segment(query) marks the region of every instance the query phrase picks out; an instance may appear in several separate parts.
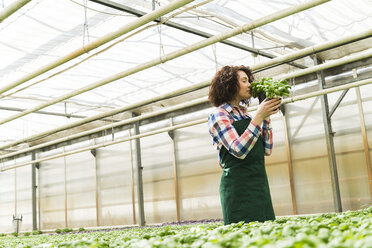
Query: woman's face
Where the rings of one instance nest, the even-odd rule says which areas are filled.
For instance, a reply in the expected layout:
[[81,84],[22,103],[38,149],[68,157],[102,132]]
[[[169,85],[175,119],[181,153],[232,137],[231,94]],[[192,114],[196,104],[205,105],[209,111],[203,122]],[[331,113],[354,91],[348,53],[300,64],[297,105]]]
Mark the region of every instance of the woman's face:
[[251,96],[251,90],[250,86],[251,86],[250,82],[249,82],[247,74],[243,71],[239,70],[240,71],[237,71],[238,82],[239,90],[238,88],[237,99],[238,101],[249,99]]

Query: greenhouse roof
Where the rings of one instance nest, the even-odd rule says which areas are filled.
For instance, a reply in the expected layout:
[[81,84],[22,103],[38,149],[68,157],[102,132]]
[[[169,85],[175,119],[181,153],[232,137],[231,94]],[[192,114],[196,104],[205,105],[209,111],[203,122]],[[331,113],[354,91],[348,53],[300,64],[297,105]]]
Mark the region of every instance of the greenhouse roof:
[[[102,0],[89,1],[85,0],[32,0],[0,22],[0,117],[0,144],[6,144],[54,128],[120,108],[210,80],[218,68],[224,65],[247,65],[252,66],[263,61],[352,34],[368,30],[372,28],[372,0],[333,0],[234,36],[230,38],[224,43],[218,42],[164,62],[167,55],[183,49],[214,35],[220,34],[277,12],[307,2],[296,0],[281,1],[275,0],[234,0],[194,1],[167,14],[155,21],[151,21],[95,48],[88,50],[91,44],[139,19],[139,16],[156,11],[176,1],[165,0],[118,0],[114,1]],[[320,53],[321,58],[325,61],[336,59],[371,48],[371,37],[368,41],[364,40]],[[295,61],[295,65],[286,64],[262,73],[273,76],[302,69],[315,65],[309,56]],[[83,54],[39,75],[30,77],[36,72],[56,61],[80,49],[86,49]],[[0,10],[6,10],[15,0],[3,0]],[[143,64],[159,59],[158,64],[144,68]],[[54,102],[63,96],[67,96],[62,101]],[[190,99],[200,96],[191,94]],[[103,86],[97,86],[100,82],[104,82]]]

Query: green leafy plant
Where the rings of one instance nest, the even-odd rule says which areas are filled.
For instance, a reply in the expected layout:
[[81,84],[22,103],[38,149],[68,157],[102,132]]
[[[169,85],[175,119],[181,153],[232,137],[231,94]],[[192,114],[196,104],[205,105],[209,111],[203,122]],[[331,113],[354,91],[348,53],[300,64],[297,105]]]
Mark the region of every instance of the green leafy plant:
[[15,237],[18,237],[19,234],[16,232],[12,232],[11,235]]
[[31,232],[26,232],[22,235],[26,236],[30,236],[31,234]]
[[58,228],[58,229],[55,230],[56,233],[62,233],[62,230]]
[[335,247],[344,248],[348,247],[367,248],[372,246],[372,207],[369,208],[339,213],[326,213],[322,214],[284,217],[279,217],[273,221],[244,223],[240,222],[224,226],[222,222],[218,222],[176,226],[178,225],[117,230],[80,233],[76,233],[72,235],[45,235],[33,238],[13,237],[0,238],[0,247],[35,248],[45,247],[56,248],[96,248],[125,247],[129,248],[140,247],[156,247],[160,248],[177,247],[207,247],[212,248],[223,247],[236,248],[247,247],[266,248],[270,247],[303,248],[328,248]]
[[62,232],[65,233],[73,232],[73,229],[71,228],[64,228],[63,227]]
[[32,230],[32,235],[37,235],[42,234],[42,231],[38,230],[34,230],[33,232]]
[[255,99],[261,92],[265,93],[267,98],[280,97],[285,96],[289,96],[289,90],[291,87],[286,80],[280,80],[278,81],[274,80],[271,77],[267,78],[262,78],[261,81],[253,82],[251,84],[251,89],[252,95]]
[[5,233],[0,233],[0,237],[4,237],[7,236]]
[[83,227],[81,227],[77,230],[80,232],[85,231],[85,228]]

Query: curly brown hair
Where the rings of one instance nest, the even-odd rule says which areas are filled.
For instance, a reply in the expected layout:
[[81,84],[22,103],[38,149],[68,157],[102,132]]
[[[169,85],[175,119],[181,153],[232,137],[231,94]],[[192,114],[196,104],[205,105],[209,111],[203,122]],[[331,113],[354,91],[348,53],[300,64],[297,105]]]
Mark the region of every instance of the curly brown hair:
[[247,66],[242,65],[240,66],[225,66],[220,69],[215,75],[211,83],[209,90],[209,96],[208,96],[210,103],[217,107],[222,104],[230,101],[234,99],[239,89],[238,78],[237,71],[243,71],[247,74],[249,83],[254,82],[254,77],[251,69]]

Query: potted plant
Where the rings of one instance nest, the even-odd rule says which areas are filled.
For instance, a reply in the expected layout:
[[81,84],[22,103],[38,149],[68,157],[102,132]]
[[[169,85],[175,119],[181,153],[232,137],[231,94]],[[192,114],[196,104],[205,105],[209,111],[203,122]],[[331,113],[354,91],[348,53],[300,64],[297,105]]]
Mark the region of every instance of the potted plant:
[[261,81],[253,82],[251,84],[251,89],[252,97],[257,98],[259,99],[259,103],[261,103],[265,98],[272,99],[270,98],[278,97],[289,96],[289,89],[292,87],[288,84],[287,80],[280,80],[278,81],[274,80],[270,77],[268,78],[262,78]]

